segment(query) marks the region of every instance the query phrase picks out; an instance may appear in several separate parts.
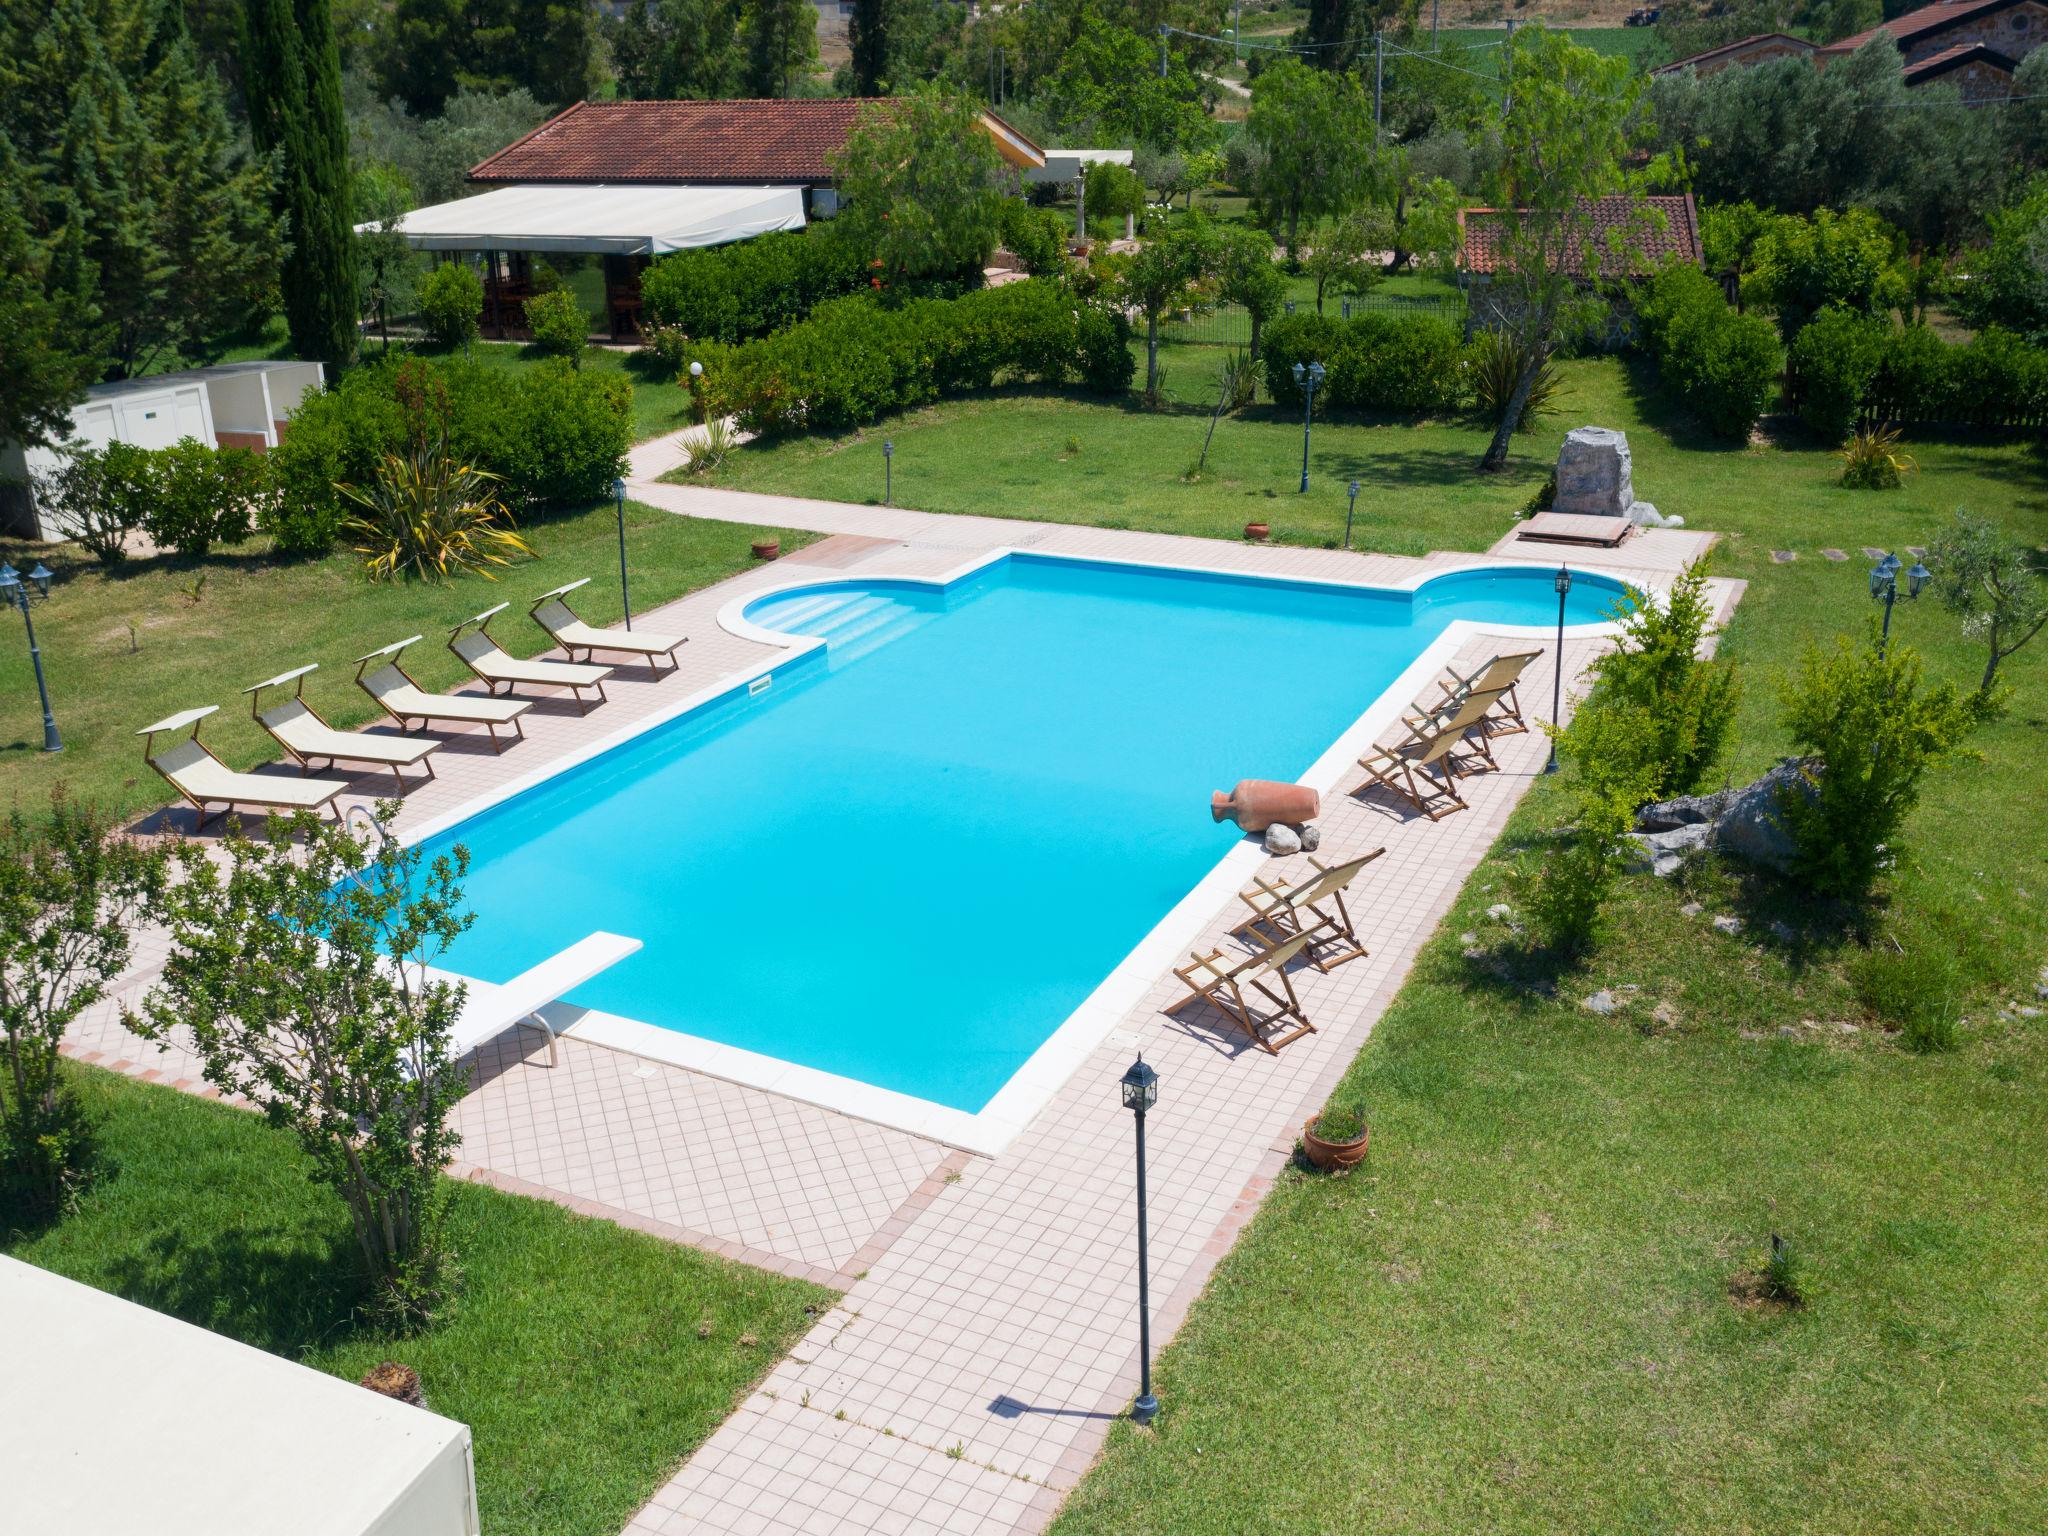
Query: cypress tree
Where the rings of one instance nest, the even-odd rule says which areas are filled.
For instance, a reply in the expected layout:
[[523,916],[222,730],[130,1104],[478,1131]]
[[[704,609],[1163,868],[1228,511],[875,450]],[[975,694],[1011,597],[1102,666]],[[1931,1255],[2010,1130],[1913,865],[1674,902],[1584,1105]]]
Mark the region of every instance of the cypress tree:
[[855,0],[849,26],[850,63],[854,96],[872,97],[882,94],[889,69],[889,41],[891,0]]
[[344,368],[356,354],[358,290],[352,227],[347,128],[329,0],[248,0],[243,69],[254,143],[277,160],[279,207],[287,219],[290,247],[281,271],[284,309],[293,348],[301,356]]

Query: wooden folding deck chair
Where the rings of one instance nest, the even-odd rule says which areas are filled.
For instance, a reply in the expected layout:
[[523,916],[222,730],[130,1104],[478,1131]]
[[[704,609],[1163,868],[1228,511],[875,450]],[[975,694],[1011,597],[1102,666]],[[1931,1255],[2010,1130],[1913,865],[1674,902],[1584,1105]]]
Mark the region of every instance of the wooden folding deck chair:
[[462,621],[451,630],[448,647],[495,696],[501,687],[532,686],[570,690],[584,713],[590,707],[583,690],[594,690],[600,703],[607,701],[602,685],[613,669],[603,666],[513,658],[488,633],[488,622],[511,605],[502,603]]
[[1469,741],[1490,767],[1496,767],[1483,733],[1473,731],[1500,694],[1474,692],[1446,721],[1409,725],[1407,738],[1390,746],[1378,746],[1357,761],[1371,779],[1409,802],[1433,822],[1469,806],[1456,789],[1455,753]]
[[1526,666],[1541,654],[1537,651],[1497,654],[1484,666],[1463,677],[1449,667],[1450,679],[1437,681],[1443,699],[1416,717],[1410,717],[1410,724],[1421,718],[1443,720],[1456,711],[1466,696],[1474,692],[1498,691],[1502,696],[1481,723],[1488,736],[1526,733],[1529,727],[1521,712],[1516,691],[1519,679]]
[[[504,750],[496,732],[500,725],[510,726],[515,740],[524,739],[520,717],[534,706],[532,700],[487,698],[461,694],[433,694],[419,685],[404,669],[399,659],[403,651],[423,638],[417,634],[358,658],[356,681],[399,725],[402,732],[412,730],[412,722],[486,727],[495,752]],[[371,670],[372,663],[383,663]]]
[[1316,875],[1287,888],[1256,876],[1251,887],[1239,892],[1239,897],[1253,913],[1235,932],[1252,934],[1267,943],[1276,943],[1305,932],[1311,941],[1306,955],[1318,970],[1326,974],[1340,964],[1369,954],[1357,934],[1343,895],[1360,870],[1386,852],[1384,845],[1362,856],[1328,866],[1310,855]]
[[[199,740],[199,725],[219,707],[210,705],[177,713],[136,732],[145,738],[145,761],[193,807],[199,818],[194,830],[203,830],[210,804],[221,806],[223,814],[238,804],[261,807],[266,813],[288,814],[302,810],[335,812],[333,801],[349,787],[344,780],[298,779],[233,771]],[[160,754],[153,749],[156,735],[189,726],[193,733]]]
[[621,630],[602,630],[583,622],[567,604],[565,597],[588,583],[590,578],[583,578],[545,593],[530,606],[530,616],[562,649],[573,663],[581,650],[585,661],[592,661],[597,649],[644,659],[652,672],[658,672],[657,657],[667,656],[672,671],[679,665],[674,652],[688,641],[686,637]]
[[[1175,976],[1189,988],[1189,994],[1163,1011],[1172,1016],[1196,1001],[1209,1001],[1233,1020],[1258,1045],[1270,1054],[1316,1029],[1303,1011],[1286,967],[1309,943],[1313,933],[1304,930],[1273,946],[1245,956],[1229,956],[1220,948],[1205,954],[1193,952],[1189,964],[1174,969]],[[1264,1014],[1246,994],[1248,989],[1261,995],[1272,1008]],[[1278,982],[1278,992],[1269,982]]]
[[[431,756],[443,744],[436,738],[399,738],[336,730],[303,699],[304,677],[319,667],[316,662],[278,675],[242,691],[251,696],[251,715],[307,773],[313,771],[315,759],[324,760],[330,770],[343,761],[391,770],[401,795],[407,786],[401,768],[421,765],[428,780],[436,776]],[[267,709],[261,706],[264,691],[288,683],[296,684],[292,697]]]

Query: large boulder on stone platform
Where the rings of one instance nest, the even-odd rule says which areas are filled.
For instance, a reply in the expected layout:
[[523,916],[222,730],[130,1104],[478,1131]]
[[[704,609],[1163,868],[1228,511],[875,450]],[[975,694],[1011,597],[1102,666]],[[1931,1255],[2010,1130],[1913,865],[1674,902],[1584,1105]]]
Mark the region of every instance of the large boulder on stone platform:
[[1569,431],[1558,456],[1553,508],[1556,512],[1624,517],[1635,503],[1632,481],[1632,457],[1625,434],[1619,430],[1589,426]]

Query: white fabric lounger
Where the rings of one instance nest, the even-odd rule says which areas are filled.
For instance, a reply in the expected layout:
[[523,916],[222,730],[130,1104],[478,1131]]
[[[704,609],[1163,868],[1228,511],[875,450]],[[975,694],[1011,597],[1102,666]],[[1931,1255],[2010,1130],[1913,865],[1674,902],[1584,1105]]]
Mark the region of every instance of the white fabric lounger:
[[581,620],[564,600],[568,594],[588,584],[588,577],[558,588],[535,600],[530,615],[574,662],[579,649],[587,662],[599,650],[644,658],[654,671],[656,658],[667,655],[672,670],[678,665],[674,652],[687,642],[687,637],[595,628]]
[[[208,706],[174,715],[136,732],[145,738],[146,763],[169,782],[199,815],[196,830],[202,829],[210,814],[207,805],[218,805],[225,812],[237,804],[261,807],[267,812],[332,809],[332,801],[349,787],[344,780],[298,779],[238,772],[227,767],[198,738],[198,725],[219,706]],[[194,733],[160,754],[153,751],[154,735],[191,724]]]
[[[312,771],[316,759],[324,759],[329,769],[343,762],[391,769],[401,794],[407,786],[400,768],[423,765],[427,779],[435,776],[431,755],[443,744],[437,738],[405,739],[336,730],[302,698],[303,679],[318,667],[317,662],[286,672],[243,691],[252,697],[252,715],[305,771]],[[266,689],[296,682],[295,696],[267,709],[261,707],[261,695]]]
[[599,702],[606,701],[602,684],[612,671],[611,667],[539,660],[520,660],[509,655],[487,634],[488,621],[510,604],[502,604],[464,621],[452,630],[448,648],[495,694],[499,688],[526,685],[569,689],[581,708],[587,712],[588,702],[583,695],[584,688],[595,690]]
[[[430,693],[415,682],[398,661],[399,653],[422,637],[416,635],[358,658],[357,683],[394,718],[403,730],[411,730],[411,721],[484,726],[489,732],[495,751],[504,749],[496,734],[498,726],[511,725],[515,739],[524,739],[520,717],[533,706],[530,700],[485,698],[472,695]],[[366,671],[371,662],[384,661],[375,672]]]
[[451,1059],[458,1060],[516,1024],[540,1029],[548,1038],[550,1067],[556,1062],[556,1034],[538,1011],[578,986],[643,948],[639,939],[598,931],[501,985],[470,982],[463,1009],[451,1032]]

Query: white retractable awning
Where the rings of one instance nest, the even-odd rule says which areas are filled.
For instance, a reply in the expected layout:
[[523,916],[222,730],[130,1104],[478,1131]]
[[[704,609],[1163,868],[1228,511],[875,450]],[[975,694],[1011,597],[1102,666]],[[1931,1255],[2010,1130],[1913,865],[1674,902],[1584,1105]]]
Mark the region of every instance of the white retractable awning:
[[1134,159],[1133,151],[1126,149],[1065,148],[1044,150],[1042,166],[1025,170],[1021,179],[1029,184],[1072,181],[1080,175],[1083,167],[1099,164],[1115,164],[1130,166]]
[[649,255],[734,242],[768,232],[801,228],[806,224],[801,187],[756,187],[608,185],[516,185],[408,212],[396,224],[412,248],[434,250],[484,250]]

